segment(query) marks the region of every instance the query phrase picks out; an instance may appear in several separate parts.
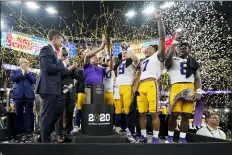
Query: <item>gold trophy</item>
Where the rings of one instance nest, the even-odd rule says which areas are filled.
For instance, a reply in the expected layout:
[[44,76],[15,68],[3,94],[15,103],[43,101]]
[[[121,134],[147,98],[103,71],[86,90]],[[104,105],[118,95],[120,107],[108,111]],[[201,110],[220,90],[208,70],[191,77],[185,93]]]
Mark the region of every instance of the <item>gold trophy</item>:
[[105,33],[102,34],[102,38],[103,42],[105,39],[107,42],[106,46],[105,47],[106,54],[109,55],[111,54],[111,43],[112,41],[109,35],[110,35],[110,31],[109,33],[110,29],[109,31],[109,26],[107,26],[103,29],[105,29]]

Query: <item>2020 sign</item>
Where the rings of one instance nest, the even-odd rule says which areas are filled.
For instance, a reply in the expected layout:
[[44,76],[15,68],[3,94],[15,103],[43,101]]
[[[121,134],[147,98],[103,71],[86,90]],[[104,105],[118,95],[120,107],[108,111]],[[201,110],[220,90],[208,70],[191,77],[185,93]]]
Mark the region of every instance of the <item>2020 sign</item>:
[[101,114],[89,114],[88,117],[88,122],[109,122],[111,118],[111,117],[109,113],[105,114],[103,113]]

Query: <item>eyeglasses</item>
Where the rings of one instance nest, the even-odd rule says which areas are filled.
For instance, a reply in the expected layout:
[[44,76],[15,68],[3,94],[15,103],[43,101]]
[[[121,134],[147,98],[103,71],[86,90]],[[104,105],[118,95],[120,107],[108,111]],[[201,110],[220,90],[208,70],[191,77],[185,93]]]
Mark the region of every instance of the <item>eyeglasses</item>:
[[210,119],[214,119],[219,120],[221,119],[218,117],[212,116],[214,117],[210,117]]
[[23,63],[29,63],[25,61],[22,61],[24,62],[20,62]]

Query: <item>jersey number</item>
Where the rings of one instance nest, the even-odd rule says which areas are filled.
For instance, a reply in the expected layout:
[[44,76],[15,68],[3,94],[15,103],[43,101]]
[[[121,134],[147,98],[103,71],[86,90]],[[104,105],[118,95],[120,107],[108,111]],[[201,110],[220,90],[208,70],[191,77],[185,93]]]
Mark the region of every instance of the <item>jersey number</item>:
[[105,77],[110,79],[111,77],[111,72],[108,73],[108,75],[107,73]]
[[119,75],[122,74],[124,74],[125,70],[125,64],[123,64],[119,66]]
[[180,71],[181,75],[186,75],[187,65],[187,63],[185,62],[181,62],[180,65]]
[[149,59],[145,61],[144,60],[143,65],[144,65],[143,72],[146,71],[147,66],[149,61]]

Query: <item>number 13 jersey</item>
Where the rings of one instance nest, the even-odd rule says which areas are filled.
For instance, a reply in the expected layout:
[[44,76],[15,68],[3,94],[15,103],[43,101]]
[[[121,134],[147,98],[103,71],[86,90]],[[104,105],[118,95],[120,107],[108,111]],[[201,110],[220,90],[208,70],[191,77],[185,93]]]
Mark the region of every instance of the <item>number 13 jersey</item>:
[[158,80],[162,73],[162,62],[159,61],[158,57],[157,52],[155,53],[151,56],[147,58],[141,62],[141,72],[140,81],[145,79],[152,78],[156,78],[154,79]]
[[189,78],[186,78],[187,63],[187,59],[183,59],[178,57],[174,57],[173,59],[173,63],[171,67],[168,71],[168,74],[170,78],[171,82],[171,84],[180,83],[188,82],[193,83],[194,83],[194,77],[193,73]]

